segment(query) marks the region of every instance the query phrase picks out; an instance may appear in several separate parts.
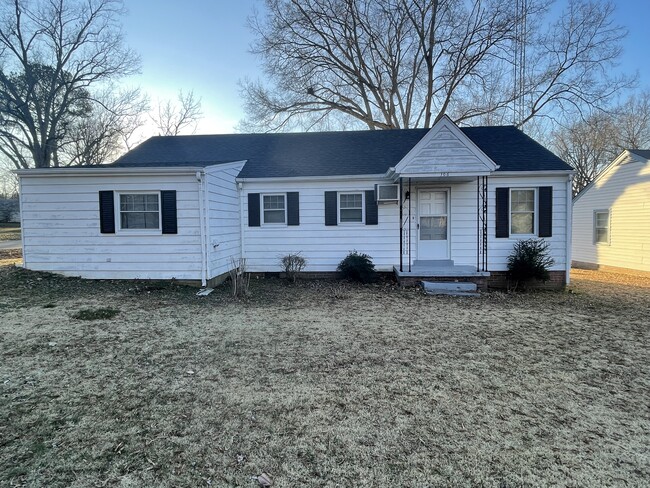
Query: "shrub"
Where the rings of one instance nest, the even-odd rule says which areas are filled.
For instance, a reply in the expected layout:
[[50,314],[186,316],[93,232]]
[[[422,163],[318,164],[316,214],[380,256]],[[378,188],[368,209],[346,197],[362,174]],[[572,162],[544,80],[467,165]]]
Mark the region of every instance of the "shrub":
[[508,258],[508,278],[515,283],[515,289],[519,284],[524,284],[534,279],[541,281],[548,281],[549,277],[549,268],[554,264],[554,260],[549,256],[549,243],[543,239],[537,239],[533,238],[519,241],[514,245],[513,251]]
[[307,260],[299,253],[291,253],[279,258],[280,265],[284,271],[287,278],[293,282],[297,281],[296,280],[297,274],[301,272],[306,268]]
[[356,251],[352,251],[340,262],[337,268],[343,278],[364,283],[369,283],[376,280],[376,276],[375,267],[370,256],[366,254],[361,254]]
[[231,289],[233,297],[244,297],[249,295],[250,274],[246,270],[246,259],[244,258],[236,259],[231,257],[231,268],[229,272],[231,280]]

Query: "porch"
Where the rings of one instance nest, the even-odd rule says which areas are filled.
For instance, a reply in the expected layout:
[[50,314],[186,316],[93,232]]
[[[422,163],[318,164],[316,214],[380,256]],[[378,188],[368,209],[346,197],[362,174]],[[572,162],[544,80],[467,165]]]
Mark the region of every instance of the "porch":
[[399,284],[403,286],[414,286],[423,281],[441,283],[474,283],[479,290],[486,291],[490,272],[477,270],[476,266],[455,264],[453,260],[416,260],[410,267],[400,270],[399,266],[394,266],[394,272]]

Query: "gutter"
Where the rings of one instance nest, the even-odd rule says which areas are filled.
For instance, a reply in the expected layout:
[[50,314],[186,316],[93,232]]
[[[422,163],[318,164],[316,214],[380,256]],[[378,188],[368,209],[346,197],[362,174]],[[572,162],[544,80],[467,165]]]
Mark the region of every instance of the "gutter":
[[40,168],[17,170],[13,172],[20,177],[55,176],[92,176],[96,175],[129,176],[172,175],[192,175],[198,172],[204,172],[204,167],[125,167],[69,167],[65,168]]

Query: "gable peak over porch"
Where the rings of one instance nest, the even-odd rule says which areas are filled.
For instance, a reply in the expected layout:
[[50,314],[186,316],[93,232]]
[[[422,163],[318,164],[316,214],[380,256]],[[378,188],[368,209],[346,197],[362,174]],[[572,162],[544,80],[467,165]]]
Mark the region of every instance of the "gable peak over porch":
[[467,176],[480,176],[489,175],[500,167],[480,149],[448,116],[444,115],[402,159],[394,169],[394,176],[415,178]]

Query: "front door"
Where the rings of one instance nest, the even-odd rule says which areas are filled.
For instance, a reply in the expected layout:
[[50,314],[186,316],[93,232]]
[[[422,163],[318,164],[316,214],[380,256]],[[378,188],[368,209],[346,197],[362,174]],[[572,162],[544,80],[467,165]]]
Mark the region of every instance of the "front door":
[[418,195],[418,228],[419,232],[418,255],[418,260],[438,260],[449,259],[449,213],[448,190],[419,190]]

